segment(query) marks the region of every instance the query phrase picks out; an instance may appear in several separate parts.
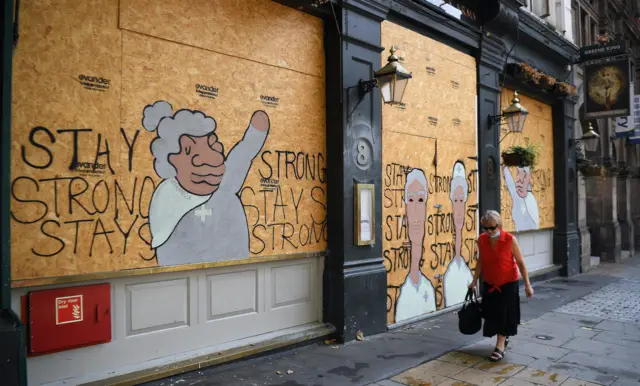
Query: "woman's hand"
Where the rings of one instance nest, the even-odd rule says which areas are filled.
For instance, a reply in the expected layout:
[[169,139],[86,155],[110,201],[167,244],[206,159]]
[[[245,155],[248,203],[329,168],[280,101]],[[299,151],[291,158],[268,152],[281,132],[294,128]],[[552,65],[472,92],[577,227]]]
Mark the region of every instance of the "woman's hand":
[[527,298],[531,298],[533,296],[534,292],[533,287],[532,289],[531,285],[526,285],[525,290],[525,291]]

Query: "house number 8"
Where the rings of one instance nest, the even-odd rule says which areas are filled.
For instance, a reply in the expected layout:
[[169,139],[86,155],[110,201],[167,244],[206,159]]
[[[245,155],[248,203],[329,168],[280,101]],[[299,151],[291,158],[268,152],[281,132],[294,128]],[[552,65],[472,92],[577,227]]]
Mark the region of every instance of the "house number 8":
[[361,166],[366,166],[369,162],[370,157],[369,153],[369,149],[364,141],[358,141],[357,146],[357,154],[356,159],[357,163]]

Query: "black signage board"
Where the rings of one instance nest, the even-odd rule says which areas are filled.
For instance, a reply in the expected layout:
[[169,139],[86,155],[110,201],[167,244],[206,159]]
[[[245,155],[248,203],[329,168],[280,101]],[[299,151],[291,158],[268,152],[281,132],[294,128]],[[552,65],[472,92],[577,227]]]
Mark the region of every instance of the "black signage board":
[[628,53],[628,42],[625,40],[618,40],[605,44],[591,45],[580,48],[579,54],[579,58],[578,62],[580,63],[591,60],[607,57],[626,54]]
[[629,57],[625,59],[610,60],[604,59],[590,62],[584,69],[584,82],[585,118],[590,119],[624,116],[629,116],[631,111],[630,68],[631,65]]

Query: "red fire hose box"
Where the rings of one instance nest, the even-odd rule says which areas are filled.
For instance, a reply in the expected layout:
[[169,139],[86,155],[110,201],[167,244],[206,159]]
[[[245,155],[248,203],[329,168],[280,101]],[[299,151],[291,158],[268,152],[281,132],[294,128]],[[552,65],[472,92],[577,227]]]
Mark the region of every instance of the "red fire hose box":
[[28,300],[29,353],[36,355],[55,352],[103,343],[111,341],[111,319],[110,304],[111,296],[109,283],[29,292]]

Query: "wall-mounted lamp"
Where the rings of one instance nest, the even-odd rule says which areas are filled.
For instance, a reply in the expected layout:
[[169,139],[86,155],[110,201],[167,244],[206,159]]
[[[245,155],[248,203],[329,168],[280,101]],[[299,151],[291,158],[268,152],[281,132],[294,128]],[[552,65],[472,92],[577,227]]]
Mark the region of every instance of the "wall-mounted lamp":
[[579,143],[582,142],[586,151],[592,152],[596,150],[599,142],[600,138],[599,134],[593,129],[591,122],[589,122],[588,131],[579,139],[570,139],[569,142],[570,147],[574,146]]
[[489,116],[490,123],[490,127],[501,122],[502,118],[506,120],[509,127],[509,132],[522,132],[523,130],[526,119],[529,113],[528,110],[521,105],[519,100],[517,91],[515,91],[513,100],[511,105],[504,110],[501,115]]
[[399,62],[399,57],[395,55],[396,49],[393,45],[390,50],[391,54],[388,58],[388,63],[383,67],[374,73],[374,79],[367,81],[360,80],[358,86],[361,99],[370,91],[377,87],[380,88],[382,97],[385,104],[397,105],[401,103],[409,79],[412,79],[412,74],[405,69]]

